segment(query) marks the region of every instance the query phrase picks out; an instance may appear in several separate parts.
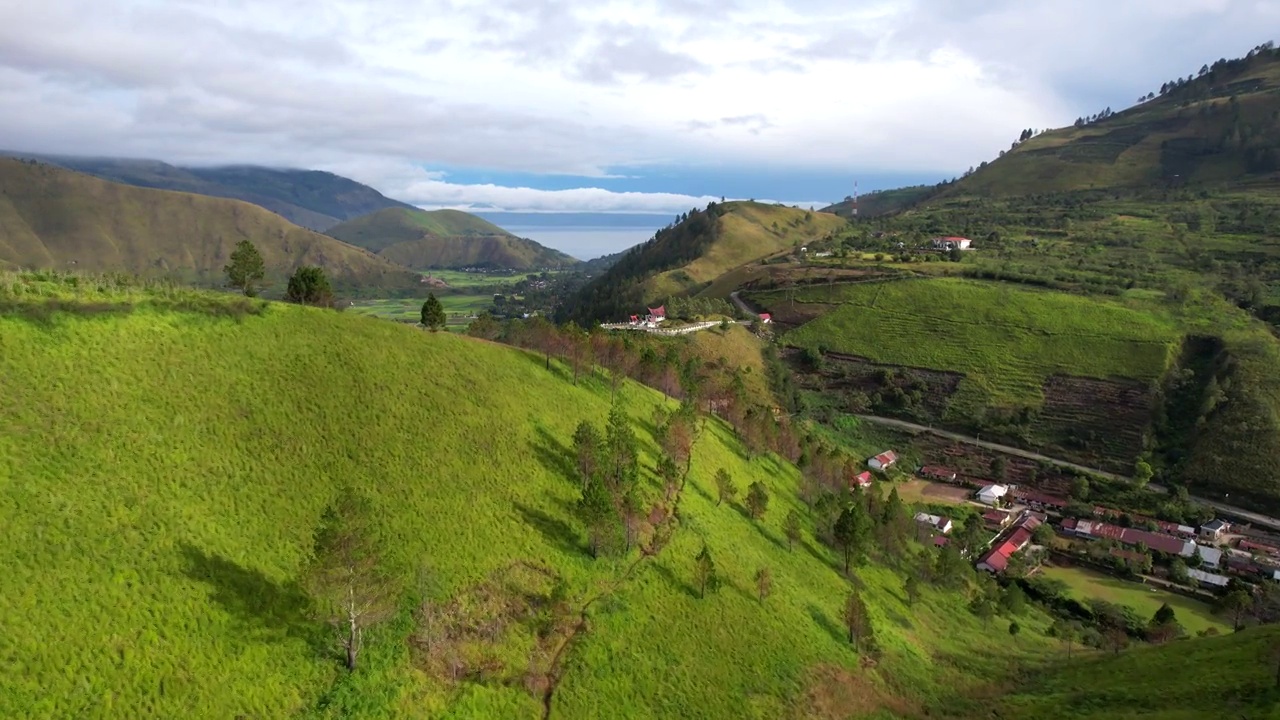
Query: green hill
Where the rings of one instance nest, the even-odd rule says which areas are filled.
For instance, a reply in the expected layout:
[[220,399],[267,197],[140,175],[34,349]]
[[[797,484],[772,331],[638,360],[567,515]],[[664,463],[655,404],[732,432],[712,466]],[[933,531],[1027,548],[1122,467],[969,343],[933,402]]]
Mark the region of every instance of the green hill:
[[1252,179],[1274,179],[1280,165],[1280,51],[1264,46],[1237,60],[1221,60],[1205,66],[1200,76],[1165,84],[1159,94],[1128,109],[1090,121],[1082,118],[1076,126],[1044,132],[1018,144],[960,181],[943,189],[942,196],[985,196],[1022,195],[1116,187],[1140,188],[1231,183],[1235,184]]
[[844,220],[834,215],[754,202],[729,202],[709,205],[707,209],[691,211],[677,223],[657,232],[654,238],[628,251],[624,256],[565,303],[563,314],[581,322],[623,318],[648,305],[676,295],[694,295],[711,285],[714,280],[735,268],[830,235],[844,226]]
[[570,266],[579,262],[570,256],[527,239],[519,238],[482,218],[457,210],[424,211],[416,209],[390,208],[348,221],[329,229],[328,234],[351,244],[368,249],[394,262],[419,270],[482,267],[524,270]]
[[101,158],[11,153],[15,157],[35,159],[112,181],[143,187],[193,193],[242,200],[271,210],[297,225],[321,232],[343,221],[385,208],[411,206],[386,197],[372,188],[328,172],[292,169],[278,169],[254,166],[204,167],[180,167],[154,160],[117,158]]
[[1121,472],[1129,471],[1154,417],[1154,389],[1177,358],[1183,334],[1179,321],[1161,308],[1142,303],[1100,299],[950,278],[821,286],[748,294],[751,303],[771,311],[783,327],[800,325],[781,336],[784,344],[824,355],[820,365],[799,361],[792,363],[806,385],[838,410],[889,415],[976,432]]
[[1168,720],[1197,720],[1210,714],[1246,720],[1274,720],[1280,717],[1280,665],[1275,654],[1280,646],[1280,627],[1258,627],[1224,636],[1174,642],[1161,646],[1135,649],[1118,656],[1101,655],[1057,667],[1052,671],[1025,677],[1003,697],[995,700],[987,717],[1012,720],[1033,717],[1054,717],[1064,713],[1089,720],[1128,720],[1135,717]]
[[262,208],[239,201],[129,186],[30,161],[0,158],[0,268],[78,269],[85,271],[118,271],[176,278],[200,284],[222,284],[224,266],[236,243],[245,238],[255,243],[267,264],[268,279],[279,286],[292,270],[301,265],[320,265],[337,285],[345,287],[409,288],[417,285],[415,274],[367,251],[301,228]]
[[[6,629],[6,672],[0,675],[0,715],[7,717],[387,717],[807,717],[913,717],[1042,656],[1053,642],[1042,635],[1048,619],[1031,609],[1018,618],[1024,632],[1016,644],[966,611],[964,594],[930,587],[908,608],[899,571],[872,564],[856,570],[877,636],[875,656],[852,652],[839,618],[849,587],[834,556],[806,530],[792,552],[781,529],[788,511],[800,510],[797,468],[770,455],[749,460],[725,424],[709,420],[697,441],[672,540],[655,555],[592,559],[573,509],[578,496],[570,439],[579,420],[604,421],[611,400],[608,383],[591,377],[572,385],[566,368],[510,347],[317,309],[167,289],[109,289],[100,281],[6,276],[1,279],[0,372],[0,518],[11,541],[0,543],[0,614],[23,620]],[[355,674],[342,670],[324,627],[311,620],[299,582],[323,511],[344,484],[368,496],[382,571],[397,581],[400,612],[370,633]],[[654,411],[670,402],[650,389],[625,383],[620,394],[640,441],[643,498],[656,500]],[[762,522],[752,522],[736,502],[716,505],[713,475],[724,468],[740,488],[761,481],[772,496]],[[723,588],[701,600],[694,587],[694,558],[705,542],[717,561]],[[549,695],[544,672],[580,610],[583,624],[562,658]],[[773,593],[761,603],[753,577],[761,566],[773,572]],[[477,623],[463,635],[445,634],[438,622]],[[433,614],[414,613],[425,597]]]
[[[896,213],[925,200],[937,191],[937,187],[929,184],[874,191],[858,197],[857,203],[858,217],[869,218]],[[844,217],[851,217],[854,204],[851,197],[823,208],[822,212],[835,214]]]

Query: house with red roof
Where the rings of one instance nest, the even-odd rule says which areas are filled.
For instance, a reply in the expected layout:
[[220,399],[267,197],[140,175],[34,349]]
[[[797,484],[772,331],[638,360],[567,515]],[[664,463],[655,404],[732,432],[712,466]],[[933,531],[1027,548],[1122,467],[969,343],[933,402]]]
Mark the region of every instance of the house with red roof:
[[1001,536],[993,545],[980,559],[976,565],[978,569],[994,573],[1000,573],[1005,571],[1012,556],[1030,544],[1034,531],[1041,523],[1040,519],[1030,514],[1024,514],[1010,530],[1007,535]]
[[898,461],[898,457],[894,451],[890,450],[881,453],[871,458],[867,461],[867,465],[872,469],[882,471],[886,470]]
[[1004,528],[1010,522],[1011,516],[1009,513],[999,510],[991,510],[982,515],[984,526],[989,530],[998,531]]
[[863,471],[850,479],[850,487],[866,488],[871,486],[872,482],[872,476],[870,471]]
[[760,313],[759,316],[760,321],[765,324],[771,323],[771,313]]
[[1040,509],[1044,509],[1048,508],[1062,510],[1071,502],[1065,498],[1034,490],[1027,490],[1019,489],[1012,492],[1015,497],[1033,507]]
[[934,249],[941,250],[953,250],[951,249],[965,250],[970,249],[972,241],[967,238],[956,236],[943,237],[935,238],[932,242]]
[[648,315],[647,320],[651,322],[660,322],[666,319],[665,310],[665,306],[660,306],[657,308],[648,308]]
[[939,466],[923,466],[919,473],[924,478],[946,482],[955,482],[957,478],[957,473],[947,468]]
[[1280,548],[1242,538],[1239,541],[1237,547],[1241,550],[1252,553],[1256,553],[1280,557]]

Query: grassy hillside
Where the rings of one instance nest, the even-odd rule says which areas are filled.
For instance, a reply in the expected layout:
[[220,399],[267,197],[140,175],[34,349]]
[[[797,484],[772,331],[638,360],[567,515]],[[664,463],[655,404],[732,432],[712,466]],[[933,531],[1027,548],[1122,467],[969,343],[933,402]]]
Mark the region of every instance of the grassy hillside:
[[154,160],[16,154],[15,156],[33,158],[112,181],[131,185],[237,199],[258,205],[278,214],[295,224],[321,232],[345,220],[389,207],[412,207],[386,197],[372,188],[343,177],[319,171],[242,166],[204,168],[175,166]]
[[1100,655],[1062,666],[1052,671],[1022,679],[1021,684],[1006,696],[996,699],[988,717],[1014,719],[1057,716],[1064,713],[1091,720],[1127,720],[1131,718],[1158,718],[1162,720],[1194,720],[1213,715],[1250,720],[1273,720],[1280,717],[1280,689],[1277,685],[1276,647],[1280,647],[1280,627],[1259,627],[1228,635],[1136,649],[1117,656]]
[[[859,355],[881,363],[963,372],[960,394],[983,404],[1012,405],[1035,402],[1047,377],[1062,374],[1100,378],[1121,377],[1152,381],[1160,377],[1171,361],[1180,334],[1172,320],[1112,302],[1058,293],[1022,290],[1005,285],[941,278],[937,279],[813,288],[794,293],[794,303],[838,301],[838,308],[785,335],[785,342],[800,346],[821,346],[833,351]],[[789,304],[784,291],[750,296],[767,306]]]
[[[875,191],[858,197],[857,206],[859,218],[871,218],[895,213],[907,209],[924,200],[936,192],[937,188],[931,185],[918,185]],[[822,212],[835,214],[844,217],[851,217],[854,204],[851,197],[822,209]]]
[[246,238],[256,244],[266,263],[269,279],[281,287],[286,276],[299,265],[320,265],[340,287],[412,288],[418,283],[414,274],[367,251],[291,224],[277,215],[245,202],[122,185],[53,166],[11,159],[0,159],[0,268],[78,269],[85,271],[121,271],[152,276],[169,276],[203,284],[221,284],[228,257],[238,241]]
[[369,249],[394,262],[419,270],[442,268],[481,267],[524,269],[559,267],[575,264],[576,260],[563,253],[543,246],[531,240],[520,238],[479,217],[456,210],[425,211],[416,209],[390,208],[348,221],[329,229],[329,234],[350,244]]
[[706,363],[718,364],[722,367],[742,372],[744,386],[751,397],[763,403],[771,396],[762,353],[765,344],[744,326],[732,324],[726,332],[716,328],[685,336],[697,357]]
[[628,251],[623,257],[566,302],[562,314],[583,323],[622,318],[645,306],[674,295],[694,295],[707,288],[715,279],[740,266],[830,235],[844,226],[844,220],[833,215],[753,202],[730,202],[710,205],[706,210],[695,210],[682,217],[681,221],[658,232],[653,239]]
[[[785,512],[796,507],[797,469],[770,457],[747,460],[726,426],[712,421],[696,445],[679,527],[668,549],[627,575],[631,557],[592,561],[571,510],[578,488],[566,474],[570,437],[579,419],[604,420],[610,397],[605,382],[569,383],[566,370],[507,347],[333,312],[172,290],[99,292],[89,281],[70,286],[7,278],[2,288],[9,314],[0,318],[0,427],[0,518],[13,541],[0,544],[0,613],[24,619],[7,633],[9,671],[0,675],[0,715],[33,718],[207,715],[354,717],[537,717],[542,701],[524,686],[535,627],[514,616],[491,643],[475,647],[497,664],[455,683],[438,677],[405,644],[415,628],[409,609],[417,595],[475,603],[501,587],[562,579],[574,604],[601,593],[588,612],[588,629],[573,647],[552,703],[553,716],[685,717],[841,717],[894,710],[914,713],[980,681],[976,666],[1018,667],[1044,650],[1043,617],[1028,613],[1017,646],[963,610],[963,596],[929,590],[908,610],[897,573],[871,566],[859,571],[883,650],[878,666],[863,667],[838,627],[848,584],[833,568],[835,559],[809,536],[791,553],[781,533]],[[326,632],[307,618],[297,582],[320,514],[344,482],[371,498],[384,571],[404,581],[403,612],[371,634],[359,671],[345,676],[329,649]],[[741,487],[758,479],[774,495],[763,524],[752,523],[738,507],[714,505],[712,475],[724,467]],[[646,492],[653,492],[651,417],[662,396],[629,384],[622,394],[641,441]],[[717,559],[725,588],[703,600],[691,593],[693,557],[705,540]],[[773,571],[774,594],[760,604],[751,578],[761,565]],[[520,562],[544,569],[521,575]]]
[[1273,177],[1280,169],[1280,51],[1265,50],[1243,59],[1213,63],[1203,75],[1125,110],[1095,121],[1046,132],[1022,143],[944,191],[942,195],[1021,195],[1112,187],[1176,186],[1240,181],[1244,177]]

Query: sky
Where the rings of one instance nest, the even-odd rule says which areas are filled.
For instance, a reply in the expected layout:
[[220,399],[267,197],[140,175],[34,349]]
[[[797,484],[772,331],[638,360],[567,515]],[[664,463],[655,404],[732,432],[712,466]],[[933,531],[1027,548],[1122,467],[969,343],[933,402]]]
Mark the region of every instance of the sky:
[[949,179],[1006,149],[1023,128],[1058,127],[1108,106],[1118,110],[1166,80],[1194,72],[1205,62],[1242,55],[1280,28],[1280,2],[1271,0],[548,0],[0,0],[0,148],[14,151],[154,158],[181,165],[256,164],[329,170],[371,185],[391,197],[428,207],[522,211],[676,213],[726,196],[822,206],[853,192]]

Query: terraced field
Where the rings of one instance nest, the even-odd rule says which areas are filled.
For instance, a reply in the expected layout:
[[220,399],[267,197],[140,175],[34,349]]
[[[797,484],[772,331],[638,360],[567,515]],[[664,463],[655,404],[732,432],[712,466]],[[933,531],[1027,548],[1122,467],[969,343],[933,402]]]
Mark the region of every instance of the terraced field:
[[[1029,291],[994,284],[947,278],[844,287],[839,292],[840,307],[785,335],[787,345],[821,348],[861,356],[880,363],[960,372],[965,375],[953,402],[975,408],[984,405],[1041,406],[1045,382],[1055,375],[1154,381],[1170,363],[1180,335],[1173,321],[1120,303],[1058,293]],[[830,289],[798,291],[795,302],[804,302],[808,293],[820,294],[829,304]],[[775,292],[752,297],[767,306],[782,298]]]
[[1041,448],[1090,465],[1126,470],[1142,450],[1142,438],[1153,414],[1153,388],[1176,357],[1182,332],[1179,321],[1148,301],[1100,299],[955,278],[936,278],[791,289],[749,294],[750,301],[782,318],[814,318],[782,335],[794,359],[822,354],[820,363],[792,361],[801,374],[800,384],[841,411],[874,413],[967,429],[1017,445]]

